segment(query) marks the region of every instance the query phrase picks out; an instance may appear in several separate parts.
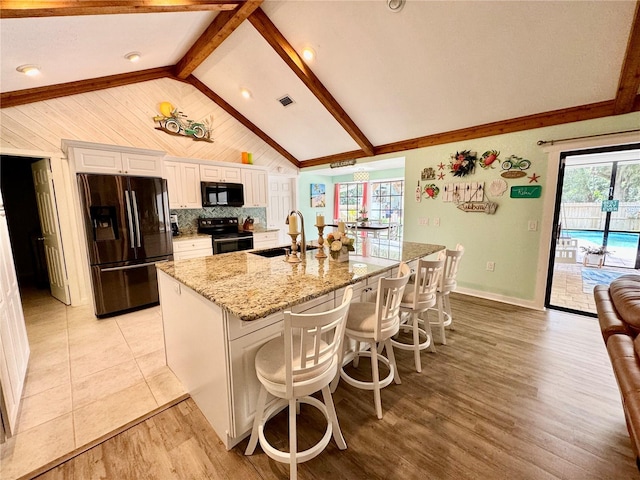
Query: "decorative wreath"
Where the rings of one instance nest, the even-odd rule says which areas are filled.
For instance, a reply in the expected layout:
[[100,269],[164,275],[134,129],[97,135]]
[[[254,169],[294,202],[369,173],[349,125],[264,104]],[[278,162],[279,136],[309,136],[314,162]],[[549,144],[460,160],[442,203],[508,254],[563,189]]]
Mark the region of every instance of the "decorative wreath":
[[451,161],[449,165],[450,170],[454,177],[456,176],[460,177],[465,176],[473,172],[475,167],[475,163],[477,159],[477,153],[467,150],[463,150],[451,156]]
[[434,199],[438,196],[440,189],[434,184],[429,184],[424,187],[424,194],[428,197]]

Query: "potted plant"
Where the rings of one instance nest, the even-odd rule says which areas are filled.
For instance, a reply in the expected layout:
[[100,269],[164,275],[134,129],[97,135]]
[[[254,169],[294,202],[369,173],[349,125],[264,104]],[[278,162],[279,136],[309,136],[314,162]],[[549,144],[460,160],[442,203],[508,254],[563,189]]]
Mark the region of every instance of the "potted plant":
[[367,216],[367,211],[363,206],[363,208],[359,210],[359,216],[356,221],[359,222],[363,227],[369,220]]
[[581,249],[584,253],[583,264],[585,266],[591,265],[595,265],[601,268],[604,262],[605,255],[613,253],[607,250],[605,246],[598,246],[594,247],[590,246],[582,246]]

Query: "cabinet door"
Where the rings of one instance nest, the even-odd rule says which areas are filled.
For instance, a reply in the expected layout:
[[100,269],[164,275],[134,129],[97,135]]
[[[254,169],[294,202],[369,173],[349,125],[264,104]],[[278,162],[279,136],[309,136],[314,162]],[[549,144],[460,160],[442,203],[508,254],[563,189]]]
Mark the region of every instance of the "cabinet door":
[[114,174],[123,174],[122,160],[122,156],[120,152],[110,151],[104,151],[80,148],[73,148],[73,155],[75,159],[77,173],[78,172]]
[[166,178],[168,186],[168,193],[170,209],[177,209],[182,208],[182,189],[179,168],[179,164],[175,162],[170,162],[166,161],[164,164],[164,177]]
[[242,169],[244,189],[245,191],[245,206],[256,207],[267,207],[267,190],[268,186],[267,181],[267,176],[266,172],[262,170]]
[[233,416],[234,420],[231,436],[237,438],[251,430],[256,408],[257,400],[260,388],[260,383],[256,376],[255,365],[255,358],[260,347],[270,340],[281,335],[283,330],[283,321],[279,322],[230,342],[231,367]]
[[202,208],[202,198],[200,184],[200,170],[198,164],[182,163],[180,165],[182,184],[182,208]]
[[208,165],[200,164],[200,175],[202,181],[225,182],[230,183],[242,183],[241,169],[238,167],[219,165]]
[[122,153],[122,169],[124,174],[136,176],[143,176],[162,177],[162,158],[158,156],[154,156],[134,153]]

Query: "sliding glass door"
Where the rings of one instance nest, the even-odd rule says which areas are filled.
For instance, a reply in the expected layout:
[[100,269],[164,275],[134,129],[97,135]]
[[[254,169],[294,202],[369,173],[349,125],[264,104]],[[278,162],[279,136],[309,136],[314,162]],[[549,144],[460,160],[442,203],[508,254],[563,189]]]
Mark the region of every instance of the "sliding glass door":
[[596,284],[607,284],[622,274],[637,272],[640,266],[640,145],[628,145],[588,151],[568,152],[562,155],[554,226],[556,234],[553,241],[546,301],[548,307],[594,315],[593,288]]

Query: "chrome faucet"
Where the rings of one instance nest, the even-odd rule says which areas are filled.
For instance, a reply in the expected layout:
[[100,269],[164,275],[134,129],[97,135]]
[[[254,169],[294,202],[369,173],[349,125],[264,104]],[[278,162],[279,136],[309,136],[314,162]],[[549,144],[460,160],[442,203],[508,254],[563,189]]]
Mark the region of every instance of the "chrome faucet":
[[297,211],[291,211],[287,218],[285,222],[286,225],[289,225],[289,216],[296,214],[300,217],[301,223],[300,227],[301,229],[301,256],[303,260],[305,258],[306,250],[306,241],[304,225],[304,217],[300,211],[296,210]]

